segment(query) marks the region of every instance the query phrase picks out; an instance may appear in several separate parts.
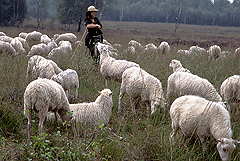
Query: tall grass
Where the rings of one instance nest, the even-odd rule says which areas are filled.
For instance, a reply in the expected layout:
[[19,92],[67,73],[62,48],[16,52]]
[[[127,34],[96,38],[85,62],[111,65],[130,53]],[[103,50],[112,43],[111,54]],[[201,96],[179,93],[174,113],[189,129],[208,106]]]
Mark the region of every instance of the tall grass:
[[[203,156],[202,149],[200,141],[183,143],[178,142],[173,146],[169,140],[169,135],[171,131],[171,121],[168,113],[161,109],[155,114],[147,119],[147,111],[143,104],[136,109],[137,115],[132,115],[129,98],[126,94],[123,100],[123,113],[120,114],[117,112],[120,84],[116,82],[112,81],[109,87],[113,92],[113,112],[108,127],[89,127],[83,124],[74,124],[70,126],[62,124],[45,121],[44,128],[46,133],[41,137],[38,136],[38,116],[33,117],[33,133],[30,141],[27,141],[27,121],[23,114],[23,94],[27,85],[26,78],[27,63],[28,59],[26,56],[12,57],[0,55],[0,120],[0,154],[2,160],[175,160],[209,160],[214,161],[220,159],[214,142],[209,141],[207,154]],[[172,69],[168,67],[171,59],[177,59],[194,74],[207,79],[213,84],[218,91],[223,81],[228,77],[235,74],[239,74],[239,68],[238,61],[231,56],[227,58],[211,62],[208,61],[206,56],[185,56],[176,54],[178,49],[189,49],[190,46],[198,44],[206,49],[217,40],[221,47],[232,52],[239,44],[238,39],[240,35],[234,28],[202,26],[180,25],[177,34],[173,34],[174,28],[174,24],[149,23],[127,22],[103,22],[103,26],[104,38],[111,43],[119,43],[123,45],[123,49],[127,48],[127,43],[132,39],[139,41],[144,45],[149,43],[153,43],[158,46],[163,39],[171,44],[171,53],[168,55],[161,55],[157,56],[151,53],[143,55],[139,52],[134,55],[125,54],[121,49],[118,58],[133,61],[139,64],[144,70],[158,78],[162,82],[163,90],[166,96],[167,82],[168,76],[172,73]],[[98,92],[105,88],[105,81],[99,71],[99,67],[93,65],[93,61],[82,44],[73,59],[59,65],[64,70],[68,68],[76,70],[79,76],[80,83],[79,96],[77,99],[70,97],[70,103],[83,102],[93,102],[99,94]],[[0,28],[0,30],[12,37],[23,31],[28,32],[37,30],[52,37],[55,33],[74,32],[80,41],[83,31],[76,33],[77,26],[71,26],[70,31],[65,31],[60,27],[51,25],[51,29],[47,28],[43,29],[36,29],[34,24],[28,22],[21,28]],[[240,141],[240,123],[238,114],[231,114],[232,120],[233,138]],[[233,153],[231,159],[236,161],[240,159],[239,144]],[[177,140],[181,139],[181,134],[176,136]],[[116,135],[123,137],[123,140],[119,139]],[[236,37],[236,41],[231,38]],[[228,46],[224,42],[229,42]]]

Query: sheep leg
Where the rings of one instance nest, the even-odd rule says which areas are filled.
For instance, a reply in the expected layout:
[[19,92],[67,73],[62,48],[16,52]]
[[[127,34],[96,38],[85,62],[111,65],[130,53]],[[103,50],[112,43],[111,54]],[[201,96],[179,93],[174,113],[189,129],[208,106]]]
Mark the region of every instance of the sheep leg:
[[32,111],[30,108],[28,115],[27,113],[28,125],[28,139],[30,139],[31,131],[31,121],[32,115]]
[[126,93],[125,88],[124,89],[121,85],[119,97],[119,101],[118,112],[120,113],[121,112],[122,100],[125,94]]
[[145,102],[145,106],[147,107],[147,115],[149,118],[149,103],[147,102]]
[[78,96],[78,88],[76,86],[75,91],[75,98],[79,97]]
[[201,140],[203,151],[203,155],[207,150],[206,142],[205,138],[201,137],[200,138],[200,142]]
[[170,136],[172,141],[172,145],[176,144],[175,143],[174,138],[177,133],[177,132],[179,128],[179,126],[177,126],[173,121],[172,124],[172,133],[171,131]]
[[39,125],[38,126],[39,134],[40,136],[43,132],[43,123],[45,119],[45,116],[48,114],[44,112],[40,112],[39,115]]
[[68,90],[65,90],[65,92],[68,99],[69,92],[68,94]]
[[130,96],[130,101],[132,109],[133,114],[136,114],[135,103],[135,99],[131,97]]
[[108,79],[105,79],[105,85],[107,89],[108,87]]

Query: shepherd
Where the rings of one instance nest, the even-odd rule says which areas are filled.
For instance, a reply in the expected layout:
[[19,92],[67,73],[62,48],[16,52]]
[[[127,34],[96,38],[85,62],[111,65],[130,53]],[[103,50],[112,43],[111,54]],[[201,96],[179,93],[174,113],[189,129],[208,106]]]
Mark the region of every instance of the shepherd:
[[93,6],[89,6],[86,13],[85,21],[85,25],[88,31],[88,32],[85,38],[85,47],[86,45],[89,49],[91,55],[96,64],[99,62],[100,56],[99,52],[97,50],[95,55],[95,44],[98,42],[103,42],[103,38],[102,34],[103,34],[101,30],[102,26],[102,25],[98,18],[94,16],[96,15],[96,12],[100,11]]

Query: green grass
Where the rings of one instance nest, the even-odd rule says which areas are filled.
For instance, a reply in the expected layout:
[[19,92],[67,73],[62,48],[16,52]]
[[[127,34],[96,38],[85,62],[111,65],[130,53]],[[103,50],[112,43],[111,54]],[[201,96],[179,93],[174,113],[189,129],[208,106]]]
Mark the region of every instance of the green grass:
[[[181,160],[220,160],[215,144],[211,141],[208,145],[208,151],[203,157],[202,148],[198,139],[195,143],[187,142],[183,145],[177,141],[181,138],[179,133],[176,137],[176,145],[172,146],[169,140],[169,135],[171,131],[171,121],[168,113],[161,110],[149,118],[147,118],[147,112],[143,105],[137,108],[137,115],[132,114],[128,95],[126,94],[123,100],[122,114],[117,113],[120,84],[116,82],[112,81],[109,87],[113,92],[113,110],[108,127],[111,127],[117,135],[123,137],[122,141],[106,128],[98,127],[88,128],[88,126],[80,124],[69,126],[45,121],[43,130],[47,133],[42,137],[38,137],[38,117],[34,115],[33,119],[32,136],[29,142],[27,139],[27,120],[23,114],[23,95],[27,85],[26,78],[27,63],[28,59],[26,56],[12,57],[0,55],[0,120],[0,155],[2,160],[166,160],[164,161],[172,160],[176,161]],[[238,61],[232,57],[211,62],[207,61],[207,56],[185,56],[176,54],[178,49],[189,49],[190,46],[197,45],[206,49],[217,41],[221,48],[233,52],[239,45],[240,34],[238,28],[228,27],[203,26],[187,25],[180,25],[176,34],[173,34],[175,24],[128,22],[103,22],[103,26],[104,38],[112,44],[117,43],[122,44],[124,49],[127,48],[127,43],[132,39],[136,40],[145,45],[149,43],[154,43],[157,47],[163,41],[169,41],[171,48],[171,53],[168,55],[158,55],[148,54],[144,55],[138,52],[135,56],[126,54],[120,51],[118,58],[136,62],[146,71],[161,80],[163,86],[163,90],[166,96],[167,82],[168,76],[172,73],[172,69],[168,67],[171,59],[177,59],[194,74],[207,79],[214,85],[218,92],[222,82],[228,77],[239,73],[239,65]],[[105,88],[105,82],[97,67],[93,66],[93,62],[87,53],[84,52],[85,48],[82,44],[73,59],[59,65],[64,70],[68,68],[76,70],[79,76],[80,83],[79,96],[77,99],[70,98],[70,103],[83,102],[93,102],[99,94],[98,92]],[[28,32],[37,30],[52,37],[56,33],[74,32],[78,37],[78,41],[82,38],[84,27],[80,33],[76,32],[78,25],[72,25],[69,31],[63,30],[63,25],[56,25],[46,22],[46,27],[43,29],[37,29],[36,24],[30,21],[26,21],[21,28],[7,27],[1,27],[0,30],[12,37],[16,36],[21,32]],[[237,114],[231,114],[232,120],[233,138],[240,141],[240,121]],[[240,160],[239,144],[232,154],[231,160]]]

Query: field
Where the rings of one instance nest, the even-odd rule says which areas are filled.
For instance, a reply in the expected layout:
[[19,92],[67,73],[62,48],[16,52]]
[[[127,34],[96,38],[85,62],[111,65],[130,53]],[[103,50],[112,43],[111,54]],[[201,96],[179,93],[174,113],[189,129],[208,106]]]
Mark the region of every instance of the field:
[[[203,156],[202,148],[199,140],[192,142],[187,142],[183,145],[177,141],[173,147],[169,140],[169,135],[171,131],[171,121],[167,110],[159,109],[156,114],[147,119],[147,109],[142,105],[137,108],[137,114],[133,115],[131,110],[129,98],[126,93],[124,100],[123,111],[120,115],[117,111],[120,84],[112,81],[109,87],[113,92],[114,107],[108,127],[100,127],[90,128],[86,125],[75,124],[71,126],[67,124],[63,124],[47,121],[44,124],[44,136],[38,137],[38,116],[33,117],[32,137],[29,142],[27,139],[27,120],[23,114],[23,94],[27,85],[26,76],[27,64],[28,58],[23,55],[16,57],[1,55],[0,60],[0,152],[1,160],[157,160],[166,161],[191,160],[195,161],[200,160],[206,160],[215,161],[220,159],[215,142],[211,141],[208,142],[208,151]],[[133,39],[144,45],[150,43],[154,43],[157,47],[163,41],[167,41],[171,47],[171,53],[168,55],[155,55],[151,53],[146,54],[136,53],[136,55],[124,54],[122,49],[117,58],[136,62],[146,71],[159,79],[162,83],[164,93],[166,96],[167,82],[168,76],[173,72],[169,66],[170,60],[175,59],[180,60],[184,67],[188,68],[192,73],[207,79],[214,85],[218,92],[223,81],[230,76],[235,74],[239,75],[239,61],[235,59],[230,55],[226,58],[221,58],[216,61],[209,62],[206,56],[186,56],[177,54],[177,49],[189,49],[192,45],[197,45],[206,49],[215,44],[220,46],[223,51],[229,51],[233,53],[236,48],[240,46],[240,33],[239,28],[229,27],[183,25],[180,24],[174,35],[174,24],[132,22],[113,22],[103,21],[103,28],[104,38],[112,44],[119,43],[123,45],[123,49],[126,49],[129,41]],[[72,60],[68,60],[58,64],[63,70],[70,68],[76,70],[80,81],[79,96],[76,100],[72,97],[69,99],[70,103],[85,102],[93,102],[99,94],[98,92],[105,88],[105,82],[99,71],[99,67],[93,65],[93,61],[85,51],[84,44],[77,51]],[[65,26],[52,22],[46,22],[44,29],[37,29],[35,24],[31,21],[26,21],[20,28],[12,27],[0,27],[1,31],[12,37],[16,37],[21,32],[29,32],[36,30],[53,37],[54,34],[70,32],[75,33],[78,37],[79,41],[82,37],[85,26],[82,26],[81,32],[76,32],[78,26],[72,25],[68,31]],[[240,140],[240,124],[239,113],[233,112],[231,115],[232,121],[233,139]],[[240,160],[240,146],[237,145],[230,159],[236,161]],[[121,141],[114,133],[124,138]],[[176,140],[180,140],[181,136],[179,133]],[[113,131],[107,130],[109,127]]]

